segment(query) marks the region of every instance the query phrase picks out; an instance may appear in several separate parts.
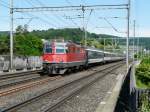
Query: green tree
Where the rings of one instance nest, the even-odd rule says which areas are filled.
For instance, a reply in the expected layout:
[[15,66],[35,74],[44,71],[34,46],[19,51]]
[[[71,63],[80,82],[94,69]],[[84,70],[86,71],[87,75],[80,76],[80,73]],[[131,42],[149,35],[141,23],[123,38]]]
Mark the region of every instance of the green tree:
[[41,55],[42,51],[42,43],[41,39],[29,33],[28,34],[27,26],[21,27],[23,26],[18,26],[16,30],[17,33],[16,34],[14,38],[15,38],[15,54],[18,55],[22,55],[26,56],[33,55]]

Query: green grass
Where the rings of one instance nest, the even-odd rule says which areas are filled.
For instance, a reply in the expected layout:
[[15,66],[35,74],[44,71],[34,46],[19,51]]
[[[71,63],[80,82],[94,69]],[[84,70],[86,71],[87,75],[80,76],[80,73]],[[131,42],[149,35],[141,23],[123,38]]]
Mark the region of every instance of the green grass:
[[[140,64],[136,69],[136,83],[138,88],[146,89],[150,89],[150,57],[146,57],[148,58],[144,58],[141,62]],[[139,100],[140,102],[138,111],[141,112],[150,112],[150,103],[149,94],[147,93],[142,93],[144,94],[140,95],[140,99]]]
[[136,83],[139,89],[140,88],[150,88],[150,57],[146,57],[148,58],[144,58],[140,64],[136,69]]
[[148,93],[143,93],[140,97],[140,99],[139,110],[137,111],[142,112],[150,112],[150,104],[149,97]]
[[150,85],[145,84],[140,81],[142,80],[137,80],[136,85],[137,83],[138,88],[141,88],[146,89],[150,87]]

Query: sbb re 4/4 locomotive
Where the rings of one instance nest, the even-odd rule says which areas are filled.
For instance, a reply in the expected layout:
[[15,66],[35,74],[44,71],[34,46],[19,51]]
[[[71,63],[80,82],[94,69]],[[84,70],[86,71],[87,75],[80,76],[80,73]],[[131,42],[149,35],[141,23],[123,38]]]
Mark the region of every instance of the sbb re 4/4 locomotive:
[[43,63],[43,72],[49,74],[62,74],[68,70],[75,69],[86,66],[87,62],[87,53],[84,47],[81,46],[71,42],[58,42],[55,41],[51,42],[45,42],[44,46]]
[[44,45],[43,63],[43,73],[50,74],[64,74],[64,72],[68,71],[77,70],[75,69],[85,68],[90,65],[95,65],[101,63],[116,61],[125,59],[124,58],[124,55],[116,53],[108,52],[103,51],[98,49],[92,48],[85,48],[80,45],[74,44],[76,43],[68,42],[58,42],[54,41],[52,42],[46,42]]

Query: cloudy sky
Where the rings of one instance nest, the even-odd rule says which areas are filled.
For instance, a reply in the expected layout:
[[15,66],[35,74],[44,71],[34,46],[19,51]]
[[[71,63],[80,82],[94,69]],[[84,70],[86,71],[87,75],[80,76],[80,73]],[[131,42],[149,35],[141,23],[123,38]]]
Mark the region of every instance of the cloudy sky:
[[[81,10],[75,11],[70,11],[72,10],[68,11],[57,11],[49,12],[51,11],[42,12],[27,12],[29,13],[21,12],[15,12],[14,15],[14,29],[19,25],[21,25],[28,24],[29,28],[30,31],[35,30],[43,30],[51,28],[82,28],[83,26],[83,21],[82,14],[83,14]],[[103,34],[111,34],[119,36],[126,36],[127,20],[126,22],[127,12],[125,9],[121,10],[102,10],[98,9],[100,10],[85,10],[85,17],[84,26],[87,26],[87,31]],[[36,7],[41,7],[48,6],[52,7],[57,6],[71,6],[90,5],[95,5],[112,4],[116,5],[121,4],[127,4],[128,0],[14,0],[14,6],[15,8]],[[133,21],[135,18],[136,22],[136,36],[145,37],[150,37],[150,15],[149,13],[150,9],[149,4],[150,6],[150,0],[131,0],[131,5],[130,34],[132,37],[133,33]],[[9,30],[9,25],[10,21],[9,14],[9,0],[0,0],[0,31],[4,31]],[[113,17],[120,17],[118,18],[111,18]]]

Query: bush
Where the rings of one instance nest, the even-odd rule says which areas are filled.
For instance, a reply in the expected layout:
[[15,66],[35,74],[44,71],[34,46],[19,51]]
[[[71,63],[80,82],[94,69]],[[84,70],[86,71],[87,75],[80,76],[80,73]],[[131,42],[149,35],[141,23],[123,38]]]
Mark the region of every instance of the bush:
[[136,69],[136,74],[137,84],[140,88],[141,86],[141,85],[140,86],[138,82],[143,83],[141,84],[147,86],[146,87],[146,88],[150,88],[150,58],[146,58],[144,59],[143,59],[141,63]]
[[140,97],[139,111],[140,112],[150,112],[150,101],[149,94],[147,93],[143,93]]

